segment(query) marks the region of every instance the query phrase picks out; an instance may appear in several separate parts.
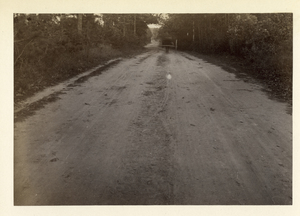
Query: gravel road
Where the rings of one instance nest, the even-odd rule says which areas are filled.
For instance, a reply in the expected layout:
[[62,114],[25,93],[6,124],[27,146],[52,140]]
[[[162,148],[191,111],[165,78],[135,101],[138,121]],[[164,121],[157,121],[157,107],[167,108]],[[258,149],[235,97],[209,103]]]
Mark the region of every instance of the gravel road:
[[131,58],[123,59],[108,67],[100,73],[79,79],[65,87],[57,94],[59,99],[48,103],[24,120],[15,123],[14,134],[14,205],[292,205],[292,117],[287,111],[287,104],[270,98],[264,90],[263,86],[250,78],[242,79],[220,67],[188,54],[172,50],[168,53],[153,45],[149,45],[146,52]]

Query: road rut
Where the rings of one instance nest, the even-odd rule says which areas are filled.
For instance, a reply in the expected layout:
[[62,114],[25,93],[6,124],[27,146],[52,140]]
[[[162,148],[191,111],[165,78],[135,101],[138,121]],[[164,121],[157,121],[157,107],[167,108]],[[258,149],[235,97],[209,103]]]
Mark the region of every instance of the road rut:
[[287,104],[270,99],[263,90],[263,86],[250,78],[245,81],[217,66],[188,54],[171,50],[169,54],[157,47],[149,46],[148,51],[135,57],[123,60],[107,69],[100,74],[70,85],[60,92],[59,99],[48,104],[23,121],[15,123],[14,139],[14,205],[272,205],[292,205],[292,116],[286,112]]

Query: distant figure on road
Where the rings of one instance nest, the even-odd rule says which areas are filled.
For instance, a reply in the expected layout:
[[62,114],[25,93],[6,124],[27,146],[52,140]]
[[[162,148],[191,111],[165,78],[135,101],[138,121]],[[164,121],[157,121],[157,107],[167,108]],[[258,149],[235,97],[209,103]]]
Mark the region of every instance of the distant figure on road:
[[165,47],[166,51],[167,54],[169,52],[169,48],[172,47],[174,47],[174,44],[171,37],[167,37],[163,39],[162,40],[162,47]]

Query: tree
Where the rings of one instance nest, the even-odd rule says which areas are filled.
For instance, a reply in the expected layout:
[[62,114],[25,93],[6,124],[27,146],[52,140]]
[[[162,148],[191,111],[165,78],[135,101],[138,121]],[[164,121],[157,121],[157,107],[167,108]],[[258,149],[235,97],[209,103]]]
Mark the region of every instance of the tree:
[[160,38],[170,34],[173,38],[178,40],[178,48],[184,50],[192,50],[204,53],[222,53],[231,54],[242,58],[252,64],[257,76],[263,77],[270,80],[280,80],[276,83],[288,86],[291,90],[292,70],[292,47],[293,18],[291,13],[273,13],[269,14],[168,14],[167,18],[161,19],[162,27],[159,31]]
[[141,45],[146,43],[150,40],[148,27],[147,24],[152,23],[158,22],[157,17],[151,14],[104,14],[103,16],[105,37],[112,45],[117,47],[121,46],[125,46],[129,44],[134,45]]
[[78,33],[81,37],[82,35],[82,14],[78,14],[77,16],[78,20]]

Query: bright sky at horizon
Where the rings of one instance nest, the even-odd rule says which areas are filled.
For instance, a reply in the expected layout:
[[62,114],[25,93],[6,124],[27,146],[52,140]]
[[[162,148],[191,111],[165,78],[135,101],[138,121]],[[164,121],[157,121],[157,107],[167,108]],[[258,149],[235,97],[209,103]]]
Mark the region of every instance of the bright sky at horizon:
[[148,27],[151,28],[160,28],[162,26],[158,24],[148,24]]

